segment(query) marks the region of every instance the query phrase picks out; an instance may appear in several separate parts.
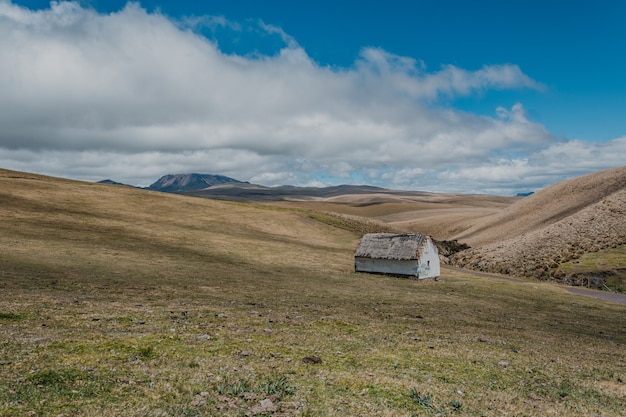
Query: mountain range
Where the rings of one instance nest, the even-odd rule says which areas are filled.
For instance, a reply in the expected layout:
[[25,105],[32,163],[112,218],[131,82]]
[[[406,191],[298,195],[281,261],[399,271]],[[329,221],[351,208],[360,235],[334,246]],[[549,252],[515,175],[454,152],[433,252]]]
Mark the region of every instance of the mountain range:
[[[163,176],[149,186],[143,188],[148,190],[175,193],[186,193],[194,191],[201,190],[218,185],[230,183],[237,184],[247,184],[238,180],[226,176],[209,174],[190,173],[188,174],[169,174]],[[131,185],[122,183],[110,179],[106,179],[98,182],[104,184],[128,186],[135,187]]]
[[[223,200],[242,201],[278,201],[288,199],[326,198],[348,194],[369,194],[373,193],[396,194],[419,196],[429,194],[417,191],[396,191],[368,185],[344,185],[324,187],[302,187],[286,185],[275,187],[269,187],[242,181],[221,175],[190,173],[188,174],[171,174],[165,175],[149,186],[144,188],[148,190],[189,195]],[[110,179],[106,179],[98,182],[106,184],[129,186],[131,185],[120,183]]]

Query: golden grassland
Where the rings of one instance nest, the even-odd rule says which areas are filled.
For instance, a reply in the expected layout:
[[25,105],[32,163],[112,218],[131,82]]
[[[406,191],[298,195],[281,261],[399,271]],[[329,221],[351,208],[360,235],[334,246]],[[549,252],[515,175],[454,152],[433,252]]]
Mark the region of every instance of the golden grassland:
[[428,234],[439,240],[447,240],[452,238],[456,235],[469,229],[481,219],[498,214],[515,202],[520,201],[520,197],[508,197],[484,195],[468,195],[423,193],[418,195],[403,194],[399,192],[395,194],[349,194],[327,198],[315,198],[303,200],[292,199],[284,201],[265,203],[277,206],[336,213],[373,219],[383,222],[392,228]]
[[362,232],[376,225],[340,220],[318,212],[206,200],[105,185],[76,182],[0,170],[0,416],[120,416],[332,416],[337,415],[366,416],[621,416],[626,404],[626,306],[574,295],[549,284],[500,281],[471,276],[456,270],[444,270],[439,282],[423,282],[353,273],[353,250]]

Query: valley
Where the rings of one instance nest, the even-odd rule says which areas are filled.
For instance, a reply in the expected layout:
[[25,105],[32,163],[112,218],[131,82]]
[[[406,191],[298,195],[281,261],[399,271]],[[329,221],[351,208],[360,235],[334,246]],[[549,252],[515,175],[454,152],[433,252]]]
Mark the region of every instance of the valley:
[[[363,232],[394,226],[406,220],[402,214],[442,207],[462,210],[458,214],[487,218],[489,210],[503,213],[515,204],[489,199],[483,208],[447,197],[442,200],[378,202],[311,202],[232,202],[60,179],[0,169],[0,416],[28,415],[161,416],[221,415],[326,416],[543,415],[620,416],[626,397],[624,305],[570,293],[561,287],[539,281],[516,282],[472,275],[458,269],[444,269],[440,280],[425,282],[353,273],[353,251]],[[346,217],[326,213],[328,207],[345,207]],[[434,210],[423,217],[437,217]]]

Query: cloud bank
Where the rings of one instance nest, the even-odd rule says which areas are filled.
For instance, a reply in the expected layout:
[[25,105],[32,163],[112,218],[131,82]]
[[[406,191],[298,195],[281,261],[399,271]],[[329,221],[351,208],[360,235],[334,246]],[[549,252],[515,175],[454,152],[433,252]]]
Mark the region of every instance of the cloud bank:
[[491,90],[544,88],[513,64],[491,65],[472,71],[449,65],[430,72],[417,60],[366,46],[351,68],[322,67],[311,59],[297,41],[277,27],[257,21],[258,30],[281,37],[283,46],[276,54],[233,55],[222,52],[218,43],[195,30],[200,25],[242,30],[240,25],[216,16],[178,22],[157,12],[151,14],[134,2],[117,12],[105,15],[74,2],[51,3],[50,9],[34,11],[0,0],[0,167],[89,180],[110,179],[145,186],[166,173],[191,172],[217,173],[264,184],[322,185],[344,183],[365,183],[395,188],[504,193],[540,187],[564,177],[622,164],[615,155],[626,154],[626,137],[600,144],[558,140],[540,124],[529,120],[522,105],[495,109],[492,117],[457,110],[445,102]]

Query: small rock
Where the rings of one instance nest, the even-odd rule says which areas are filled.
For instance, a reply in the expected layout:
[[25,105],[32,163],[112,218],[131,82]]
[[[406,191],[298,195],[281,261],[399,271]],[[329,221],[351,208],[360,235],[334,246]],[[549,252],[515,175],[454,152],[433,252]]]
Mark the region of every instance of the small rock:
[[307,356],[302,359],[303,362],[309,364],[320,364],[322,363],[322,359],[320,357],[316,356]]
[[223,313],[218,313],[220,314],[216,314],[215,317],[220,318],[225,318],[229,317],[227,315]]
[[278,410],[276,406],[270,399],[265,399],[260,401],[258,405],[250,409],[246,414],[248,416],[253,416],[263,414],[272,413]]
[[10,361],[0,361],[0,366],[6,365],[10,365],[13,363]]
[[196,338],[199,340],[210,340],[211,338],[211,336],[207,334],[202,334],[204,335],[200,335]]
[[237,353],[237,355],[244,357],[250,356],[252,353],[251,351],[247,350],[238,350]]
[[568,393],[564,392],[562,392],[559,394],[561,398],[564,398],[568,396]]
[[502,361],[498,362],[498,365],[504,367],[508,367],[510,364],[510,362],[506,361]]
[[240,393],[240,398],[242,398],[246,401],[249,402],[251,401],[255,401],[261,398],[259,394],[254,392],[245,392],[241,394]]
[[207,392],[201,392],[201,393],[195,396],[190,405],[193,407],[202,407],[206,406],[207,402],[207,397],[208,399],[209,393]]

